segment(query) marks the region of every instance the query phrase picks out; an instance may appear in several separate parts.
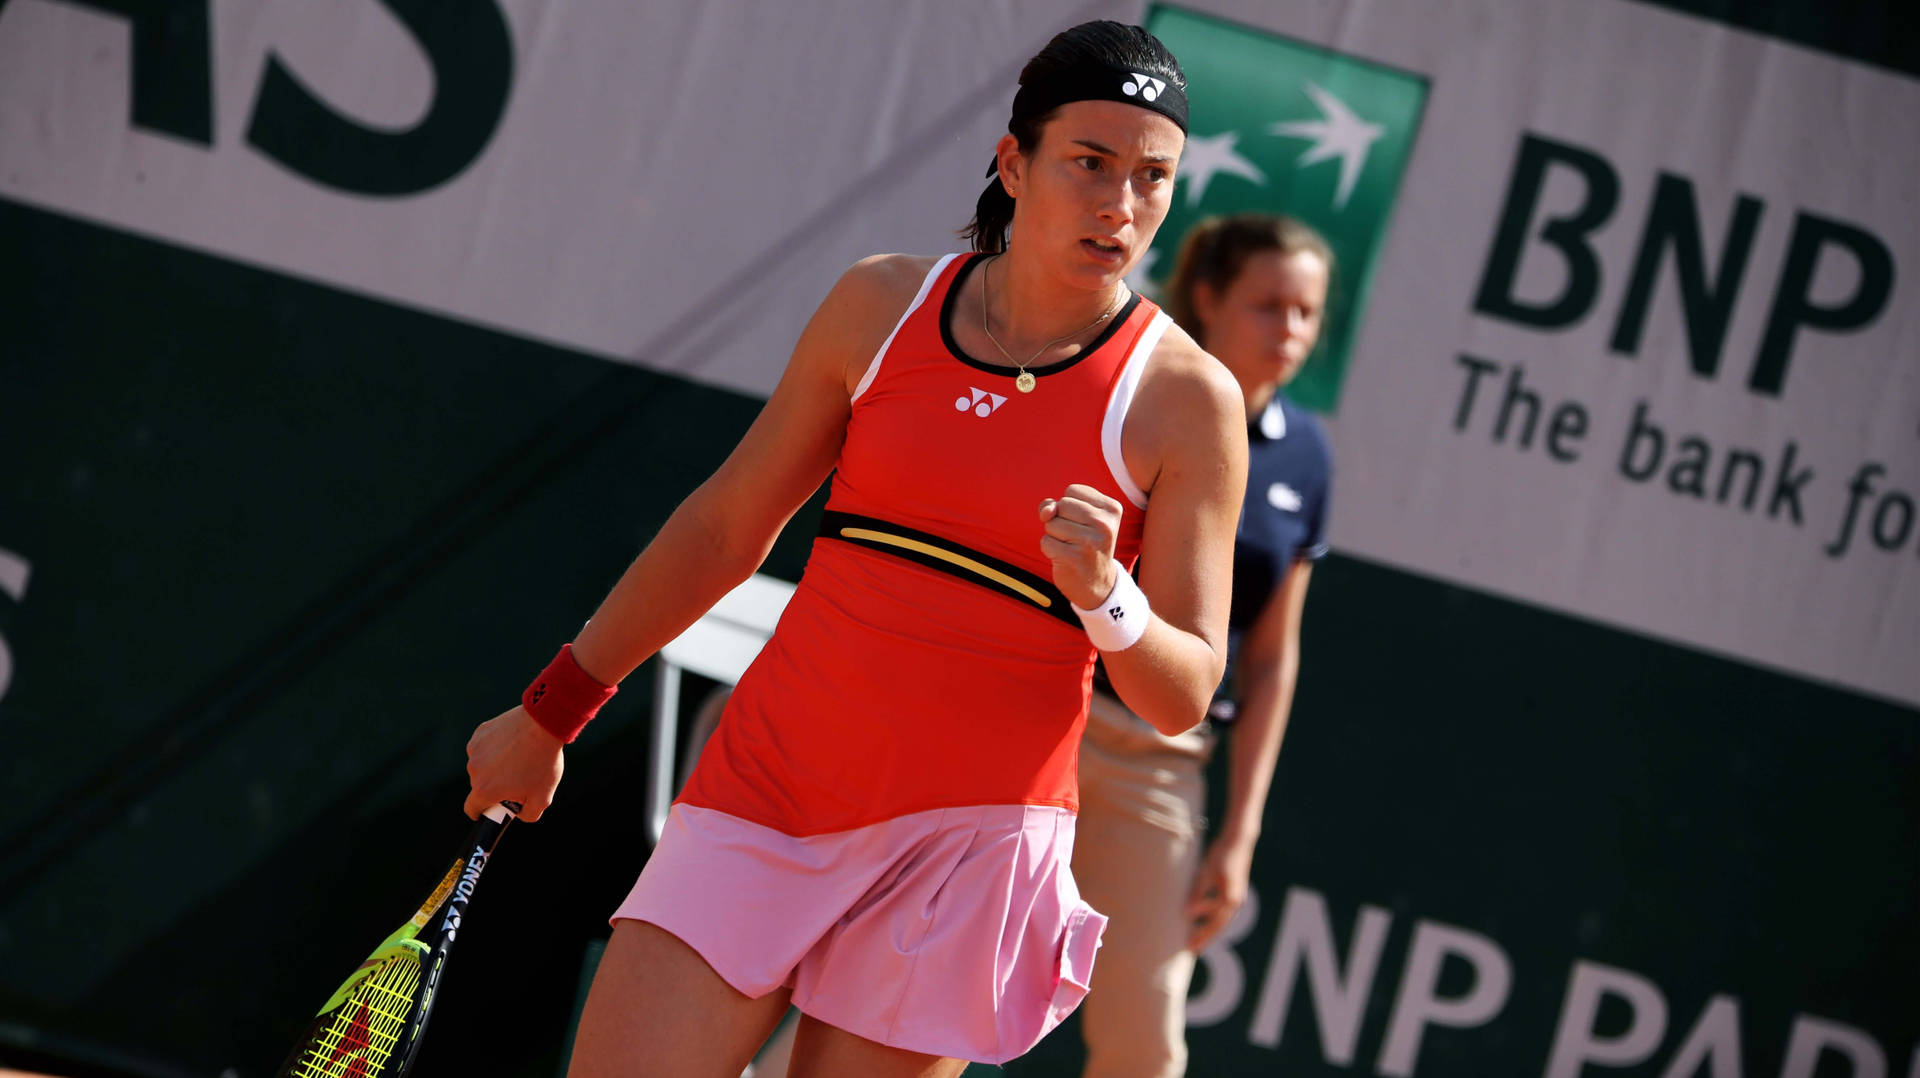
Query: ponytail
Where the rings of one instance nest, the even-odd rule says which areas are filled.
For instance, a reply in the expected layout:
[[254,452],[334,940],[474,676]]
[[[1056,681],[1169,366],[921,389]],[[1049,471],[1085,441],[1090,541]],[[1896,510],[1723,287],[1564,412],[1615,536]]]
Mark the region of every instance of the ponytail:
[[974,251],[990,254],[1005,252],[1007,242],[1007,234],[1014,216],[1015,202],[999,178],[997,160],[988,173],[992,178],[977,200],[974,217],[960,233],[961,237],[970,240]]

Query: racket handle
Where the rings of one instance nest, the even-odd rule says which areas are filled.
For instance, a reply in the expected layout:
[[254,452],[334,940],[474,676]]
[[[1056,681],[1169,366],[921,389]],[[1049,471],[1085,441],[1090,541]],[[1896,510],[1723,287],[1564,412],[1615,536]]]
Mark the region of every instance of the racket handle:
[[489,820],[503,824],[511,818],[516,818],[521,805],[515,802],[501,802],[488,809],[483,815]]

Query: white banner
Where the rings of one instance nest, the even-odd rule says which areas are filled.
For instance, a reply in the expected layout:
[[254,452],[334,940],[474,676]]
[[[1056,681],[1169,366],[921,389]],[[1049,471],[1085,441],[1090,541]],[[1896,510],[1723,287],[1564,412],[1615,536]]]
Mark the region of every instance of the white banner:
[[[1428,76],[1431,94],[1336,417],[1336,544],[1349,552],[1914,705],[1920,700],[1920,213],[1912,178],[1920,169],[1920,82],[1642,4],[1487,2],[1418,9],[1378,4],[1308,11],[1281,30]],[[1697,234],[1705,281],[1684,301],[1674,236]],[[1730,238],[1742,198],[1752,219],[1741,274]],[[1660,257],[1641,272],[1651,217]],[[1489,670],[1499,669],[1498,641],[1488,641]],[[1637,311],[1636,276],[1650,289]]]
[[[1910,704],[1920,704],[1920,253],[1920,82],[1643,4],[1562,0],[1455,0],[1443,5],[1239,2],[1190,4],[1243,27],[1424,78],[1427,93],[1330,422],[1339,459],[1334,540],[1346,552]],[[874,250],[942,251],[971,211],[1021,63],[1056,29],[1088,17],[1147,18],[1143,5],[1055,2],[981,6],[866,0],[800,5],[475,0],[470,21],[445,27],[411,1],[222,0],[132,19],[102,0],[12,0],[0,7],[0,196],[408,305],[760,395],[770,390],[801,323],[841,267]]]

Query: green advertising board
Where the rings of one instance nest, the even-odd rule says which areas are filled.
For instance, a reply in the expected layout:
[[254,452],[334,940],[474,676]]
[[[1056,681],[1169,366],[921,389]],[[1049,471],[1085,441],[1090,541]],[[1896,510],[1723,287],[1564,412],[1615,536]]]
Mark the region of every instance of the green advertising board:
[[1428,86],[1421,77],[1179,8],[1156,6],[1145,23],[1180,59],[1188,81],[1190,128],[1172,208],[1135,275],[1161,285],[1172,272],[1179,244],[1192,226],[1207,217],[1249,211],[1284,213],[1311,225],[1330,243],[1337,264],[1333,293],[1319,346],[1287,391],[1302,405],[1320,412],[1335,412],[1355,339],[1364,320],[1369,287],[1418,130]]

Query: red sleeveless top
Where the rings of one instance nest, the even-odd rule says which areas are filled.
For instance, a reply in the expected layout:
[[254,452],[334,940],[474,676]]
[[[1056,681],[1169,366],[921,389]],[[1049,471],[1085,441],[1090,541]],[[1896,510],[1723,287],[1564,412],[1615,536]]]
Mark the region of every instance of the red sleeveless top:
[[740,681],[678,801],[723,811],[797,836],[841,831],[924,810],[965,805],[1034,803],[1077,808],[1076,755],[1096,652],[1052,583],[1037,507],[1075,482],[1097,487],[1124,506],[1115,557],[1129,567],[1138,555],[1146,499],[1120,459],[1120,430],[1142,370],[1169,321],[1152,302],[1134,296],[1097,340],[1073,358],[1028,370],[1038,378],[1033,393],[1018,393],[1013,369],[982,363],[960,352],[950,331],[959,284],[982,260],[951,254],[938,262],[859,384],[823,522],[804,574],[771,639]]

